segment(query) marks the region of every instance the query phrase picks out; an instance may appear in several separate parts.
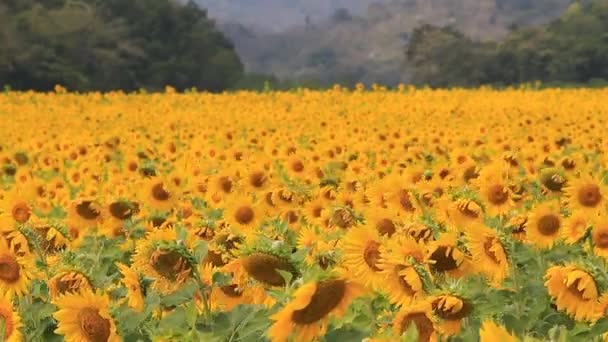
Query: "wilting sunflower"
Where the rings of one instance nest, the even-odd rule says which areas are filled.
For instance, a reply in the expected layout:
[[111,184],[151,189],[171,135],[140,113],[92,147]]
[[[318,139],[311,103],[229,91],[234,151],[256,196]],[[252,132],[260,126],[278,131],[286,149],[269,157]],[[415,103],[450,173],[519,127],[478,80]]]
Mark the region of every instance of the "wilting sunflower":
[[[147,234],[145,239],[137,241],[135,252],[132,258],[133,262],[132,267],[141,273],[153,279],[152,288],[159,291],[164,294],[170,293],[177,289],[188,280],[192,272],[191,266],[188,260],[177,249],[170,246],[171,243],[177,240],[176,232],[172,229],[164,229],[151,232]],[[160,242],[164,246],[159,246]]]
[[552,266],[546,271],[545,278],[547,279],[545,283],[549,294],[555,301],[558,309],[567,313],[577,321],[595,321],[601,316],[597,310],[598,304],[598,292],[594,278],[584,270],[574,265],[568,265],[566,266]]
[[381,242],[378,230],[365,226],[351,229],[344,237],[342,241],[343,259],[343,265],[358,279],[367,286],[373,288],[378,280],[380,271],[379,264],[381,256],[380,250]]
[[591,225],[591,219],[585,212],[581,211],[575,211],[565,220],[563,228],[561,231],[561,237],[566,243],[570,244],[574,244],[581,240],[585,235],[589,229]]
[[433,310],[429,301],[422,301],[414,305],[401,307],[401,309],[397,314],[393,322],[393,330],[396,335],[400,336],[407,331],[412,324],[414,324],[418,332],[418,341],[421,342],[437,341],[437,332],[436,319],[433,314]]
[[23,341],[23,337],[20,330],[23,325],[21,321],[21,318],[18,312],[14,310],[13,305],[12,296],[7,292],[0,295],[0,319],[3,323],[4,332],[3,341],[8,342],[19,342]]
[[110,298],[106,295],[89,291],[85,291],[78,293],[69,293],[61,296],[52,302],[58,307],[58,311],[54,312],[53,317],[58,321],[58,328],[54,331],[58,334],[64,335],[66,341],[72,342],[83,341],[98,341],[119,342],[121,338],[117,335],[115,323],[109,312]]
[[317,338],[324,335],[327,329],[327,322],[330,317],[341,316],[355,297],[359,296],[364,291],[360,286],[342,277],[322,281],[306,283],[294,293],[293,298],[283,309],[271,317],[274,323],[267,333],[272,342],[286,342],[291,334],[296,341],[312,341]]
[[54,276],[49,280],[48,285],[50,294],[52,299],[56,298],[61,295],[68,293],[79,292],[85,290],[89,291],[93,290],[90,282],[87,276],[79,271],[63,271]]
[[436,295],[429,299],[435,316],[439,319],[438,324],[438,329],[443,335],[452,336],[458,334],[460,331],[463,319],[467,317],[472,312],[472,306],[470,301],[452,294],[442,294],[440,295]]
[[430,242],[427,247],[426,261],[433,273],[446,274],[452,277],[461,277],[472,271],[470,258],[457,247],[457,235],[452,233],[444,233],[438,240]]
[[530,215],[527,227],[527,236],[529,241],[541,249],[551,248],[561,235],[561,231],[563,228],[563,219],[560,212],[558,203],[552,201],[543,203],[534,208]]
[[469,226],[465,232],[468,242],[468,247],[472,255],[472,259],[473,263],[477,269],[485,274],[490,280],[493,287],[498,287],[507,276],[509,272],[509,264],[506,252],[497,234],[492,230],[480,224]]
[[593,253],[604,258],[608,258],[608,217],[602,215],[601,217],[596,219],[591,232],[591,236],[593,244]]
[[138,312],[142,312],[144,308],[144,301],[141,284],[137,272],[128,266],[121,263],[116,263],[116,265],[120,271],[122,275],[121,281],[127,289],[127,297],[128,299],[127,303],[129,307]]
[[29,285],[34,276],[33,272],[35,271],[34,258],[30,254],[21,255],[17,254],[15,250],[9,246],[8,242],[4,238],[0,238],[0,292],[5,292],[11,295],[23,296],[29,292]]
[[424,258],[424,248],[409,237],[392,238],[387,242],[387,246],[380,246],[381,257],[378,266],[381,270],[379,276],[383,278],[382,285],[379,289],[386,294],[390,302],[399,305],[407,305],[424,295],[424,284],[422,278],[418,272],[415,263],[419,263],[421,269]]
[[258,281],[264,284],[272,286],[285,286],[285,280],[278,271],[283,271],[295,274],[297,269],[288,261],[283,258],[268,253],[256,252],[242,258],[240,261],[249,276]]
[[589,215],[594,215],[598,214],[605,208],[606,200],[606,187],[600,181],[596,180],[590,176],[583,176],[583,177],[569,181],[569,186],[565,188],[565,193],[568,199],[568,206],[571,211],[579,211],[584,212]]
[[498,325],[490,320],[485,320],[482,324],[479,334],[480,334],[480,342],[498,342],[496,341],[505,342],[516,342],[519,340],[513,336],[503,327]]

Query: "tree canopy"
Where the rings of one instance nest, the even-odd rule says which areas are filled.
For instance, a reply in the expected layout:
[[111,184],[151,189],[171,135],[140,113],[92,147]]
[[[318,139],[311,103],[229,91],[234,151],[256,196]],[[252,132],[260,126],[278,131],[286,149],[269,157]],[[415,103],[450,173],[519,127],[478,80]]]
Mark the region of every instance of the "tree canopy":
[[216,29],[213,21],[208,18],[206,12],[191,2],[185,5],[169,0],[3,0],[0,6],[0,84],[6,84],[15,89],[49,90],[59,83],[69,89],[81,91],[122,89],[130,91],[142,88],[156,90],[168,85],[183,89],[195,87],[202,90],[219,91],[233,86],[243,75],[243,67],[230,42]]

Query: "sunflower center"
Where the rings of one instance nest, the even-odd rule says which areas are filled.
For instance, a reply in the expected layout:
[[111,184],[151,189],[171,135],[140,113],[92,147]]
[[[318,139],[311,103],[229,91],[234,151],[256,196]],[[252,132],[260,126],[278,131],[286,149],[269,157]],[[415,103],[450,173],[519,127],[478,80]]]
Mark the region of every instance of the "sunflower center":
[[458,268],[459,264],[454,257],[454,250],[452,247],[442,246],[438,246],[435,250],[430,256],[430,260],[435,261],[431,265],[431,269],[437,272],[446,272],[454,270]]
[[19,202],[13,206],[12,211],[12,218],[19,223],[24,223],[28,221],[31,215],[31,211],[29,206],[27,203],[23,202]]
[[246,206],[241,206],[235,213],[235,218],[238,223],[244,225],[251,223],[253,221],[255,213],[254,212],[250,207]]
[[190,267],[187,261],[182,255],[175,251],[168,251],[160,250],[155,252],[154,252],[151,258],[152,266],[154,270],[164,277],[171,280],[177,280],[180,274],[190,270]]
[[315,218],[320,218],[322,213],[323,207],[321,206],[317,206],[312,209],[312,216]]
[[376,224],[376,228],[378,232],[382,235],[386,235],[390,237],[395,233],[396,229],[395,225],[392,220],[388,219],[380,219]]
[[560,175],[557,173],[553,173],[546,175],[542,180],[542,184],[547,188],[552,191],[558,192],[561,191],[565,183],[565,179]]
[[494,205],[501,205],[507,202],[508,198],[508,193],[503,185],[499,184],[495,184],[491,186],[490,186],[488,190],[488,201]]
[[345,229],[351,227],[355,222],[354,218],[350,211],[346,209],[341,208],[336,210],[333,215],[332,220],[337,226],[343,229]]
[[556,215],[552,214],[548,214],[541,217],[538,221],[537,228],[540,233],[545,236],[552,236],[557,233],[560,228],[560,220]]
[[163,183],[157,183],[159,184],[155,184],[152,188],[152,196],[155,200],[160,201],[165,201],[169,200],[170,196],[170,194],[165,188]]
[[256,187],[254,188],[259,188],[263,186],[266,180],[265,174],[262,172],[255,172],[250,175],[250,182],[251,186]]
[[594,240],[595,246],[599,248],[604,249],[608,248],[608,233],[604,232],[603,232],[599,234],[594,238]]
[[578,200],[580,204],[586,207],[595,207],[601,202],[602,196],[600,192],[599,186],[592,184],[587,184],[580,188],[578,192]]
[[220,289],[226,296],[233,298],[238,298],[242,296],[242,290],[241,292],[236,284],[232,284],[232,285],[221,286]]
[[379,249],[380,244],[375,241],[369,241],[364,251],[363,257],[365,262],[373,271],[377,272],[381,271],[380,270],[377,265],[380,259],[381,255]]
[[473,179],[475,179],[479,177],[479,173],[477,171],[477,167],[475,166],[471,166],[467,168],[466,168],[463,173],[463,180],[467,183],[469,182]]
[[328,280],[317,284],[316,290],[307,306],[302,309],[294,311],[292,315],[292,321],[297,324],[306,325],[314,323],[324,318],[334,309],[340,304],[346,293],[346,284],[344,280]]
[[125,220],[129,219],[132,215],[133,211],[130,204],[126,202],[118,201],[120,202],[114,202],[109,205],[109,210],[112,216],[119,220]]
[[488,237],[490,238],[486,238],[483,244],[484,253],[496,264],[500,264],[500,260],[498,256],[492,247],[497,243],[496,238],[492,237]]
[[20,267],[16,259],[13,255],[8,254],[0,255],[0,279],[8,283],[14,283],[19,280],[20,276]]
[[109,320],[104,318],[100,315],[98,310],[93,308],[83,308],[78,314],[78,319],[82,333],[86,336],[88,341],[95,342],[103,342],[108,341],[111,333],[111,325]]
[[292,170],[295,172],[302,172],[304,169],[304,165],[301,161],[297,160],[292,163]]
[[232,188],[232,183],[230,179],[228,177],[224,176],[219,179],[219,184],[221,189],[226,193],[227,193],[231,192]]
[[399,203],[402,208],[403,209],[408,212],[414,212],[415,208],[411,201],[409,193],[405,190],[401,190],[399,194]]
[[407,331],[407,330],[412,323],[416,326],[418,333],[418,341],[430,341],[435,329],[434,328],[433,323],[427,316],[424,312],[415,312],[407,315],[404,319],[401,324],[401,334]]
[[92,201],[82,201],[82,202],[76,205],[76,213],[81,217],[87,220],[94,220],[98,218],[100,214],[99,211],[94,208],[93,203]]
[[454,299],[460,302],[462,306],[459,310],[455,311],[450,308],[446,308],[445,306],[440,306],[439,304],[442,299],[448,299],[446,297],[437,299],[432,303],[434,311],[441,319],[448,320],[458,320],[463,318],[469,315],[472,311],[472,307],[470,303],[459,298],[455,297],[447,297],[453,299]]
[[250,276],[256,280],[272,286],[281,286],[285,285],[285,280],[278,271],[279,270],[289,272],[293,274],[295,273],[294,267],[288,262],[278,257],[272,255],[260,253],[255,253],[243,259],[243,266]]

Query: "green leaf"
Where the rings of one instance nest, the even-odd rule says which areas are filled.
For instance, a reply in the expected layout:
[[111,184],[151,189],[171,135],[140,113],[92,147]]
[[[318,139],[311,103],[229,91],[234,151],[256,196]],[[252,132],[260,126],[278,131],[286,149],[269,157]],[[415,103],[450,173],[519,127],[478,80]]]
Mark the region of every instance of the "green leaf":
[[202,263],[202,262],[206,256],[208,251],[208,246],[206,242],[207,241],[199,240],[194,244],[193,251],[193,255],[197,263]]
[[199,290],[197,282],[190,281],[184,285],[177,291],[165,297],[161,298],[161,304],[166,307],[174,307],[187,302],[193,300],[195,292]]

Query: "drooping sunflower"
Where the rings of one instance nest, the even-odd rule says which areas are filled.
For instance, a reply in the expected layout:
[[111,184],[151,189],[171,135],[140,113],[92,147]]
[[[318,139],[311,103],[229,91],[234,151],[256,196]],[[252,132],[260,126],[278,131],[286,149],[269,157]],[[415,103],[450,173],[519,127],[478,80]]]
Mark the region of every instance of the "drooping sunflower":
[[8,342],[19,342],[23,341],[23,337],[20,330],[23,325],[21,321],[21,318],[18,312],[14,310],[13,304],[12,297],[9,293],[0,294],[0,319],[3,323],[4,332],[3,341]]
[[53,313],[53,317],[57,320],[58,326],[55,332],[64,336],[66,341],[70,342],[91,341],[99,341],[118,342],[121,340],[116,331],[116,326],[114,321],[109,312],[110,298],[106,295],[99,292],[95,293],[91,291],[85,291],[77,293],[70,293],[60,296],[52,302],[58,307],[57,311]]
[[565,266],[552,266],[546,272],[545,276],[546,280],[545,285],[550,296],[555,300],[558,310],[564,311],[577,321],[596,321],[601,316],[597,309],[599,296],[597,287],[593,276],[583,269],[573,265],[567,265]]
[[497,288],[508,275],[509,271],[509,263],[506,252],[496,232],[480,224],[476,224],[468,227],[465,232],[468,243],[468,247],[472,255],[472,259],[473,263],[477,269],[485,274],[490,280],[491,285]]
[[87,276],[81,272],[72,270],[68,271],[64,271],[60,272],[51,278],[48,283],[49,290],[52,300],[63,294],[84,291],[91,291],[93,288]]
[[75,199],[70,205],[68,213],[68,218],[71,223],[81,229],[88,229],[97,225],[102,219],[102,208],[97,201],[97,200],[91,197]]
[[552,201],[541,204],[534,208],[530,215],[526,231],[529,241],[541,249],[551,248],[560,236],[563,228],[563,219],[559,210],[559,204]]
[[561,237],[566,243],[570,244],[574,244],[581,240],[585,235],[589,229],[591,225],[591,219],[585,212],[581,211],[575,211],[566,219],[565,219],[563,228],[561,231]]
[[418,332],[418,342],[432,342],[437,341],[438,333],[438,328],[436,324],[436,319],[433,314],[433,310],[430,302],[426,301],[421,301],[414,305],[401,307],[401,309],[397,314],[393,322],[393,330],[396,335],[399,336],[406,332],[411,325],[414,324]]
[[171,246],[177,239],[177,235],[174,229],[166,229],[153,231],[147,234],[145,239],[137,241],[134,255],[132,257],[133,262],[131,267],[148,277],[153,278],[152,288],[159,291],[164,294],[170,293],[177,289],[189,279],[192,272],[191,266],[187,258],[180,253],[177,246]]
[[0,238],[0,293],[9,293],[10,295],[23,296],[29,292],[29,285],[34,276],[35,268],[33,255],[32,257],[30,254],[18,255],[14,249],[10,247],[8,243],[4,238]]
[[600,181],[595,179],[590,176],[583,176],[579,178],[571,180],[565,190],[565,194],[568,199],[568,206],[571,211],[579,211],[584,212],[589,215],[598,215],[605,207],[607,198],[606,195],[606,186]]
[[459,296],[447,293],[447,294],[436,295],[429,299],[433,310],[433,312],[438,319],[438,329],[443,335],[452,336],[457,334],[460,332],[463,319],[469,316],[472,310],[472,305],[470,301]]
[[503,327],[498,325],[490,320],[485,320],[482,324],[479,334],[480,334],[480,342],[498,342],[496,341],[505,342],[516,342],[519,340],[512,335]]
[[308,283],[299,288],[294,294],[292,300],[280,311],[270,318],[275,322],[268,331],[268,335],[272,342],[286,342],[291,334],[296,341],[308,342],[324,335],[327,329],[327,322],[330,317],[341,316],[355,297],[363,293],[363,289],[355,283],[343,277],[338,277],[322,281]]
[[127,303],[129,307],[138,312],[142,312],[144,308],[144,301],[142,287],[137,272],[128,266],[121,263],[115,263],[122,275],[121,281],[127,290]]
[[381,248],[381,240],[378,231],[369,227],[364,226],[351,229],[343,238],[342,242],[343,258],[343,265],[358,279],[367,286],[373,288],[378,280],[380,271],[379,264],[381,257],[380,246]]
[[380,269],[380,275],[383,279],[379,290],[385,293],[390,302],[401,306],[409,304],[423,296],[425,290],[424,283],[417,267],[423,268],[422,263],[424,260],[424,248],[409,237],[400,237],[391,239],[387,242],[387,246],[380,246],[381,257],[378,266]]
[[256,252],[241,258],[240,262],[250,277],[264,284],[272,286],[285,286],[285,280],[278,271],[283,271],[295,274],[296,270],[294,266],[288,260],[268,253]]
[[442,274],[446,274],[452,277],[458,278],[469,274],[472,270],[470,258],[457,247],[457,235],[453,233],[443,233],[438,240],[429,242],[427,249],[426,261],[433,273]]

